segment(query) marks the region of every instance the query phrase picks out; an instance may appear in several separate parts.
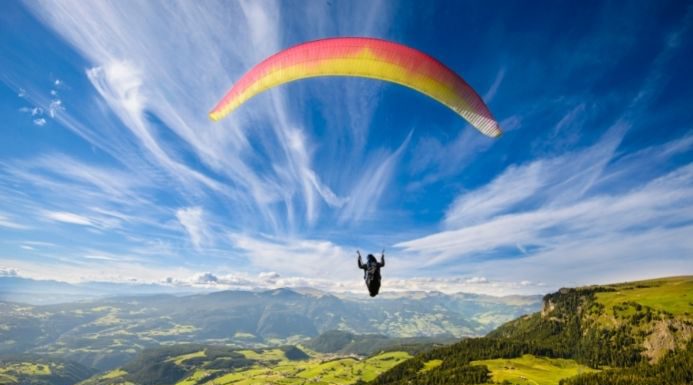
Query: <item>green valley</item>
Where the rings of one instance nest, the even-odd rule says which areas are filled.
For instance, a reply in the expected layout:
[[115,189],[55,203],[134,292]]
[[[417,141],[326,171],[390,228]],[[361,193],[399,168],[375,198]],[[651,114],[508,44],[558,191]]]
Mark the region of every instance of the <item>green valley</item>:
[[[174,307],[175,297],[166,296],[122,298],[105,301],[34,307],[17,304],[3,304],[3,334],[2,346],[6,351],[24,346],[32,355],[0,355],[0,384],[65,385],[78,382],[83,385],[196,385],[305,384],[438,385],[455,384],[622,385],[688,384],[693,382],[693,321],[691,300],[693,277],[674,277],[653,280],[562,289],[544,296],[541,310],[509,321],[482,337],[388,335],[384,333],[356,333],[352,330],[328,330],[312,336],[304,334],[307,320],[323,328],[333,324],[325,321],[342,313],[339,325],[376,324],[365,314],[387,314],[396,306],[393,298],[369,304],[369,311],[380,305],[382,313],[366,311],[353,303],[330,297],[308,297],[286,290],[264,293],[230,293],[196,296],[194,306],[198,314],[182,313]],[[398,320],[417,307],[416,320],[426,319],[426,306],[447,304],[451,309],[462,304],[436,294],[399,299]],[[91,365],[84,366],[68,360],[76,358]],[[405,330],[399,322],[391,331]],[[261,308],[260,323],[254,317]],[[312,309],[300,315],[300,309]]]
[[210,346],[180,346],[145,351],[139,358],[124,367],[94,377],[82,383],[82,385],[153,384],[201,385],[206,384],[223,385],[227,384],[246,385],[263,383],[286,384],[303,384],[308,382],[319,385],[338,384],[354,384],[357,380],[370,381],[386,370],[412,357],[408,352],[383,352],[366,358],[355,356],[338,356],[311,352],[307,354],[299,348],[291,346],[252,350],[239,350]]

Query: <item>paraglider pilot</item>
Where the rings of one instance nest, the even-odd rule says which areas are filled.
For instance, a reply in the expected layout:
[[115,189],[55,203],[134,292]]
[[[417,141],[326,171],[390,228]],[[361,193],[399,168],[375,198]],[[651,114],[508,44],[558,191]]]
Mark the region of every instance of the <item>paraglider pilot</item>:
[[358,267],[364,270],[364,278],[371,297],[374,297],[378,294],[381,283],[381,279],[380,268],[385,267],[384,254],[384,250],[382,251],[380,263],[371,253],[367,257],[367,261],[364,265],[360,252],[361,251],[357,251],[358,257]]

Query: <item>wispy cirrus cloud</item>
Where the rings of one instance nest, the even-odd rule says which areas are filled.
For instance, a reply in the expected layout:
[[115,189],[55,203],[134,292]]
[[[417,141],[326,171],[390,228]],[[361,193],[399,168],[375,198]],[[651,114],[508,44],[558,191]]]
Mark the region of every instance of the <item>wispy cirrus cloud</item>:
[[116,60],[100,66],[89,69],[87,75],[96,89],[123,123],[130,130],[159,166],[168,171],[169,175],[183,181],[193,181],[193,185],[188,188],[196,189],[195,182],[214,190],[222,190],[222,185],[218,182],[174,159],[161,145],[154,128],[147,118],[146,113],[149,103],[142,89],[143,81],[141,72],[130,62]]
[[0,163],[0,170],[13,180],[31,183],[39,188],[48,189],[58,192],[67,188],[74,194],[79,189],[79,196],[83,199],[90,196],[95,196],[99,199],[118,202],[122,199],[126,199],[130,202],[143,202],[143,194],[136,190],[146,188],[149,183],[139,176],[115,167],[90,164],[60,153],[49,153],[30,160],[24,159],[12,162]]
[[[102,228],[114,228],[124,222],[139,221],[152,222],[147,217],[124,214],[135,211],[142,205],[150,205],[148,211],[149,215],[162,211],[151,204],[147,197],[147,189],[153,187],[145,179],[113,167],[88,164],[69,156],[54,153],[40,156],[30,160],[19,160],[8,162],[0,162],[0,175],[3,175],[4,183],[0,183],[0,195],[8,202],[13,202],[12,209],[18,212],[22,211],[26,215],[67,223],[79,224]],[[12,186],[23,186],[24,194],[12,194]],[[79,209],[78,213],[67,211]]]
[[[447,230],[417,239],[401,242],[397,246],[414,255],[426,255],[425,264],[431,267],[454,262],[464,269],[487,271],[502,275],[511,273],[536,279],[554,270],[557,278],[563,274],[588,283],[589,277],[581,274],[594,271],[595,266],[585,267],[596,262],[605,269],[613,269],[625,260],[639,260],[653,251],[642,245],[649,239],[668,251],[660,257],[670,261],[672,266],[682,263],[691,252],[693,246],[682,234],[692,229],[690,219],[693,212],[693,167],[687,165],[677,168],[662,176],[643,181],[625,190],[613,190],[622,178],[629,178],[640,171],[642,163],[656,159],[662,161],[678,152],[690,150],[690,137],[648,149],[634,159],[608,164],[613,159],[614,139],[606,137],[594,146],[584,151],[508,169],[488,184],[472,191],[462,194],[450,208],[446,217]],[[518,180],[529,179],[530,193],[518,191]],[[666,247],[655,239],[669,239],[670,244]]]
[[207,224],[204,215],[204,210],[200,207],[179,208],[176,212],[176,217],[187,233],[193,246],[198,249],[211,240],[211,236],[207,228]]
[[68,212],[51,212],[53,211],[44,213],[44,217],[50,220],[65,223],[83,225],[88,226],[92,226],[94,223],[88,218],[84,216]]
[[348,222],[357,223],[365,218],[373,215],[376,209],[378,202],[389,183],[397,163],[411,140],[412,133],[411,131],[402,144],[392,153],[383,155],[374,159],[371,163],[369,168],[357,181],[354,185],[350,198],[344,209],[340,214],[340,222]]
[[338,279],[353,276],[353,268],[356,262],[352,257],[353,252],[348,252],[341,246],[326,240],[319,240],[271,237],[272,236],[253,236],[237,233],[228,235],[234,247],[241,251],[251,265],[262,270],[274,270],[282,274],[299,275],[310,277],[318,277],[329,276]]
[[[140,6],[140,14],[157,13],[157,18],[133,18],[120,11],[130,7],[123,4],[104,4],[94,7],[84,7],[77,2],[64,2],[44,5],[51,13],[36,12],[96,65],[86,73],[95,88],[110,108],[157,164],[174,177],[188,179],[183,185],[195,194],[197,184],[216,193],[233,195],[237,211],[248,211],[249,206],[261,212],[273,229],[315,224],[319,214],[321,203],[338,208],[345,201],[322,181],[310,158],[311,140],[305,135],[300,122],[293,118],[283,93],[274,91],[260,101],[273,113],[260,116],[274,132],[275,138],[263,140],[267,151],[261,154],[273,167],[259,171],[250,166],[258,154],[251,153],[245,127],[228,128],[228,121],[212,126],[204,113],[232,82],[229,73],[236,78],[254,63],[281,48],[283,44],[279,21],[281,8],[272,3],[242,2],[229,7],[223,12],[215,6],[178,5],[182,8],[173,14],[160,13],[160,7]],[[160,27],[176,35],[172,41],[200,53],[177,57],[175,63],[170,60],[171,51],[160,45],[157,37]],[[180,158],[187,152],[192,152],[215,177],[182,163]],[[176,149],[162,145],[162,130],[171,130],[185,145]],[[234,35],[247,34],[251,39],[220,43],[218,37]],[[238,23],[225,23],[219,16],[230,11]],[[239,114],[237,122],[248,122],[259,117]],[[171,31],[167,27],[172,21],[188,27]],[[147,114],[152,114],[165,123],[164,127],[153,123]],[[299,223],[285,223],[282,218],[306,218]],[[191,93],[199,96],[191,105]],[[303,210],[303,215],[295,215],[295,210]],[[180,68],[187,68],[189,72],[180,72]],[[216,74],[201,77],[197,74]]]
[[483,100],[488,104],[493,99],[497,92],[505,77],[507,69],[503,67],[499,69],[493,82],[489,88],[483,96]]
[[29,228],[28,227],[14,220],[8,216],[4,214],[0,213],[0,227],[3,227],[7,228],[20,230],[25,229]]
[[525,203],[530,204],[540,202],[548,207],[559,205],[563,202],[577,201],[584,196],[586,192],[592,188],[596,180],[602,177],[604,169],[612,159],[624,133],[625,126],[618,123],[600,139],[598,143],[581,151],[550,158],[536,160],[528,164],[519,166],[511,166],[489,183],[472,191],[461,194],[448,209],[445,216],[446,227],[459,227],[465,224],[470,224],[516,210],[518,205]]

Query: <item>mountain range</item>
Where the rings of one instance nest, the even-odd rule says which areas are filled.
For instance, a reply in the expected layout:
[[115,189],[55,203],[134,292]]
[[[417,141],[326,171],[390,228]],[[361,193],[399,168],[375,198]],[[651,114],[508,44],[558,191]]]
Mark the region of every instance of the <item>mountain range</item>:
[[[352,295],[342,297],[314,290],[277,289],[264,291],[226,291],[184,295],[160,294],[110,297],[58,304],[32,305],[0,301],[0,354],[32,353],[72,360],[85,366],[103,370],[121,365],[144,349],[166,344],[183,343],[219,343],[256,348],[303,341],[327,331],[338,330],[358,334],[375,334],[387,337],[426,337],[457,338],[483,335],[506,321],[536,310],[541,306],[541,296],[496,297],[461,293],[449,295],[437,292],[412,292],[384,295],[374,299]],[[52,282],[40,284],[57,285]]]

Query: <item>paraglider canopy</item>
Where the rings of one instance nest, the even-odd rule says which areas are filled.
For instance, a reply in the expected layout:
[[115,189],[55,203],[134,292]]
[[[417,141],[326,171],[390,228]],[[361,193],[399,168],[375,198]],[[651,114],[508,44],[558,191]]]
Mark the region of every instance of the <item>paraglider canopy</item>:
[[456,112],[482,133],[491,137],[499,137],[502,132],[497,122],[479,95],[458,75],[439,61],[420,51],[397,43],[373,38],[345,37],[343,38],[331,38],[304,43],[282,51],[266,59],[247,72],[216,105],[209,115],[212,120],[218,120],[230,113],[250,98],[273,87],[296,80],[314,77],[329,76],[346,76],[371,78],[396,83],[416,90],[438,101]]

